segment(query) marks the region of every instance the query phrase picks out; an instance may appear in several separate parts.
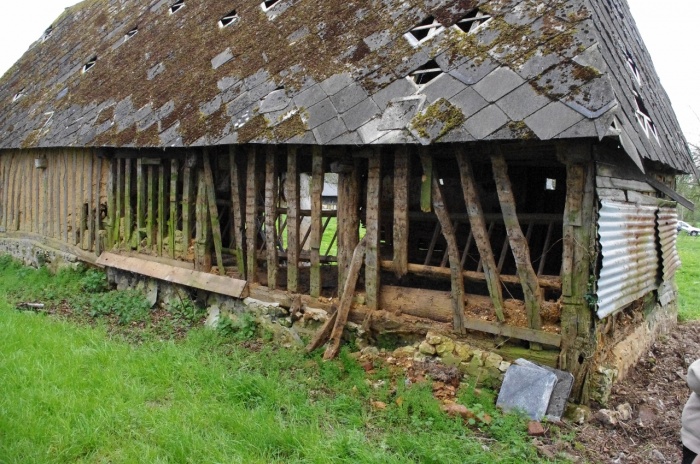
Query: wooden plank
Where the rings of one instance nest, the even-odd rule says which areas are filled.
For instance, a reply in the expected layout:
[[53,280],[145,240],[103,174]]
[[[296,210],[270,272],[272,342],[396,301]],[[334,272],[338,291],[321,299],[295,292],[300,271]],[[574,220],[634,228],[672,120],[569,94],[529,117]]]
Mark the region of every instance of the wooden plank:
[[104,252],[97,261],[98,265],[104,266],[136,273],[168,282],[182,285],[236,298],[247,298],[247,281],[219,276],[212,274],[159,263],[147,260]]
[[408,273],[408,244],[409,222],[408,189],[410,177],[410,156],[408,150],[405,146],[400,146],[395,150],[394,165],[394,200],[393,223],[393,251],[394,273],[399,279]]
[[113,159],[111,163],[116,164],[116,173],[114,191],[115,199],[113,200],[115,209],[112,225],[113,229],[112,244],[118,246],[123,238],[122,225],[123,221],[125,230],[127,226],[126,220],[122,221],[122,216],[123,218],[126,204],[126,198],[124,192],[128,173],[125,169],[125,160],[121,159]]
[[312,151],[311,208],[311,222],[309,230],[310,234],[310,295],[314,297],[319,297],[321,288],[321,276],[320,249],[322,237],[322,226],[321,222],[322,202],[322,195],[324,180],[323,155],[321,147],[313,145]]
[[157,186],[156,181],[156,171],[153,165],[146,165],[147,171],[147,182],[146,229],[146,244],[149,252],[152,252],[156,241],[155,233],[156,223],[156,202],[158,198],[156,191]]
[[471,163],[463,146],[457,148],[456,154],[460,175],[462,189],[471,228],[470,237],[473,237],[481,258],[489,294],[493,302],[495,312],[499,321],[504,321],[503,308],[503,298],[499,272],[491,246],[485,220]]
[[[389,312],[423,318],[438,322],[447,322],[453,320],[452,303],[452,296],[451,292],[393,286],[384,285],[380,297],[380,309]],[[464,316],[464,328],[492,334],[554,346],[560,346],[563,338],[558,334],[522,327],[518,327],[499,322],[483,320]],[[482,311],[492,305],[491,298],[475,295],[469,295],[469,306]],[[506,308],[513,307],[523,303],[517,300],[503,300]],[[551,303],[555,307],[558,303]]]
[[116,210],[117,200],[116,185],[120,177],[119,168],[119,159],[113,159],[108,161],[109,165],[107,184],[107,200],[108,220],[111,228],[108,231],[108,248],[118,241],[118,215]]
[[207,149],[204,150],[204,175],[206,187],[207,201],[211,223],[212,237],[220,276],[225,276],[226,272],[223,264],[222,249],[222,242],[221,229],[216,201],[216,196],[215,185],[211,165],[210,155]]
[[276,226],[278,199],[278,188],[275,147],[269,144],[266,148],[265,179],[265,229],[267,253],[267,269],[268,287],[273,290],[277,288],[278,259],[277,238],[277,230]]
[[421,161],[423,172],[421,180],[421,192],[420,201],[421,211],[428,213],[432,211],[432,200],[431,196],[432,192],[433,162],[431,157],[426,157],[424,160],[422,156]]
[[183,179],[182,212],[183,249],[183,258],[188,257],[190,244],[192,237],[192,217],[191,213],[192,195],[192,171],[187,159],[183,171]]
[[329,338],[336,323],[337,319],[337,307],[328,316],[326,320],[320,329],[316,333],[305,349],[307,353],[312,352],[324,344]]
[[13,225],[13,230],[18,232],[21,228],[23,209],[24,209],[23,204],[24,194],[23,190],[24,182],[24,173],[25,169],[24,162],[24,151],[21,151],[18,157],[18,165],[17,172],[18,180],[15,194],[16,196],[16,210],[15,221]]
[[347,169],[338,174],[338,195],[337,218],[338,248],[337,254],[338,264],[338,292],[342,291],[351,264],[353,251],[358,243],[359,237],[359,169],[356,159],[347,164]]
[[686,208],[692,212],[696,211],[694,203],[677,192],[662,182],[656,179],[649,175],[646,175],[645,178],[646,182],[657,190],[663,193]]
[[[85,235],[87,228],[87,214],[85,198],[86,180],[86,164],[87,162],[84,150],[78,154],[78,169],[80,173],[80,182],[76,189],[76,203],[78,224],[77,229],[80,232],[76,238],[76,245],[79,245],[81,249],[85,249]],[[47,205],[46,196],[44,198],[44,205]]]
[[298,274],[300,246],[300,219],[299,215],[300,205],[300,190],[298,166],[298,151],[296,147],[289,147],[287,157],[287,175],[285,183],[286,188],[285,195],[287,202],[287,291],[295,293],[299,291],[299,281]]
[[165,224],[166,200],[166,190],[165,165],[161,163],[158,167],[158,181],[157,226],[157,252],[158,256],[163,256],[164,242],[166,229]]
[[[524,295],[528,318],[529,327],[537,330],[541,329],[541,318],[540,313],[543,301],[543,294],[536,275],[531,263],[529,247],[518,220],[512,186],[508,174],[508,168],[504,157],[500,152],[496,152],[491,158],[496,186],[504,221]],[[538,347],[532,346],[535,350]]]
[[[55,168],[55,158],[52,156],[47,156],[47,166],[46,170],[48,174],[48,222],[48,236],[55,239],[55,216],[56,212],[55,207],[55,198],[56,192],[55,179],[56,175]],[[15,202],[13,220],[13,230],[17,230],[15,223],[19,214],[17,202],[16,204]],[[16,201],[19,198],[18,187],[15,187],[13,192]],[[19,174],[18,169],[15,173]]]
[[366,232],[365,238],[367,247],[365,261],[365,278],[366,306],[372,310],[378,309],[378,294],[380,290],[380,258],[379,254],[381,221],[380,214],[381,182],[381,154],[379,150],[375,150],[374,156],[369,159],[367,186]]
[[[79,242],[80,234],[80,212],[82,209],[81,195],[83,170],[82,167],[82,163],[78,164],[78,153],[74,148],[73,153],[73,180],[72,184],[73,198],[73,208],[72,206],[73,221],[72,244],[76,246]],[[39,213],[39,203],[38,201],[39,195],[37,195],[36,212]],[[39,232],[38,222],[35,230]],[[37,184],[39,183],[39,178],[37,178]],[[37,185],[37,192],[39,190]]]
[[574,264],[574,250],[576,246],[574,236],[574,227],[580,227],[582,224],[582,214],[583,190],[585,174],[585,169],[583,165],[577,164],[569,164],[567,167],[567,191],[564,214],[563,235],[563,251],[561,275],[562,279],[562,294],[565,296],[572,296],[572,275]]
[[245,223],[244,204],[241,175],[239,167],[238,160],[240,153],[237,147],[231,145],[229,149],[231,204],[231,213],[232,221],[231,232],[234,236],[236,262],[239,274],[245,276],[245,258],[244,245]]
[[9,156],[6,154],[0,154],[0,168],[2,175],[1,180],[0,205],[1,211],[0,222],[3,232],[7,232],[7,212],[8,210],[7,203],[9,199],[8,184],[8,180],[9,178],[7,165]]
[[170,184],[169,197],[170,213],[168,230],[169,246],[168,250],[170,258],[174,259],[176,255],[176,232],[178,225],[178,212],[177,193],[179,169],[179,163],[177,159],[173,158],[170,165]]
[[597,192],[600,198],[606,199],[625,202],[627,199],[625,191],[619,189],[597,188]]
[[596,184],[598,188],[618,189],[627,190],[632,190],[640,192],[655,193],[656,189],[646,182],[636,181],[637,180],[620,179],[612,177],[596,176]]
[[131,240],[133,224],[134,224],[132,206],[131,200],[132,196],[131,192],[132,184],[132,159],[124,159],[124,197],[123,201],[124,205],[124,220],[123,241],[126,245],[126,249],[131,249],[129,245]]
[[[28,163],[28,167],[29,169],[27,175],[28,188],[27,203],[27,231],[31,232],[35,232],[37,230],[34,227],[34,219],[36,215],[36,211],[33,207],[36,194],[34,187],[34,183],[35,173],[36,169],[34,167],[33,158],[29,156]],[[4,192],[1,192],[0,195],[4,194]]]
[[247,156],[247,175],[246,198],[246,245],[247,251],[246,262],[247,268],[246,277],[249,283],[254,283],[258,282],[257,269],[258,271],[257,254],[258,239],[257,234],[257,218],[258,214],[257,205],[257,199],[258,181],[256,165],[257,155],[255,146],[249,146]]
[[[539,266],[537,272],[538,279],[544,271],[545,266],[551,242],[553,232],[554,228],[554,223],[550,223],[548,226],[545,240],[540,258]],[[539,286],[542,286],[541,282]]]
[[204,168],[198,168],[197,179],[197,192],[195,212],[196,219],[195,254],[195,269],[204,272],[209,272],[212,266],[211,257],[211,233],[208,212],[207,192]]
[[[460,265],[460,257],[453,225],[449,217],[449,213],[447,209],[437,176],[432,176],[433,188],[432,196],[433,202],[433,208],[437,217],[447,244],[449,258],[451,277],[453,316],[453,329],[458,332],[463,333],[465,329],[464,322],[464,297],[465,293],[464,288],[464,282]],[[424,167],[424,172],[428,171],[428,166],[432,164],[431,157],[424,151],[421,155],[421,161]]]
[[329,345],[324,354],[323,358],[327,360],[335,358],[339,352],[342,334],[347,322],[357,282],[365,255],[366,243],[366,238],[363,238],[355,247],[344,285],[338,309],[337,316],[334,327],[329,340]]

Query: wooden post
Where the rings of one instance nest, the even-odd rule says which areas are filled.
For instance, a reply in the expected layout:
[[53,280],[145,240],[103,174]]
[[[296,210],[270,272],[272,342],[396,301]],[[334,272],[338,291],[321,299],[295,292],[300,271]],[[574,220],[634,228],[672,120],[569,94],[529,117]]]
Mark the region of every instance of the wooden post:
[[[543,294],[538,281],[537,276],[531,264],[529,246],[518,221],[514,196],[506,162],[502,154],[498,152],[492,155],[492,163],[497,191],[507,233],[513,254],[524,295],[529,327],[537,330],[541,329],[541,318],[540,313],[543,301]],[[532,349],[539,348],[535,344],[531,344]]]
[[[132,162],[130,158],[124,159],[124,197],[123,201],[124,205],[124,230],[122,239],[128,249],[132,234],[133,220],[133,216],[131,200],[131,185],[132,187],[131,168]],[[119,223],[117,227],[120,227]]]
[[[87,250],[92,250],[93,248],[94,235],[95,227],[94,212],[96,208],[93,198],[93,184],[94,156],[92,153],[88,153],[87,157],[88,163],[87,191],[88,203],[87,221],[88,233],[88,239]],[[50,220],[52,223],[52,216],[50,216]]]
[[269,145],[266,150],[265,189],[265,227],[267,258],[268,288],[272,290],[276,289],[277,285],[278,256],[277,249],[277,231],[276,226],[278,197],[278,189],[275,146]]
[[223,264],[222,249],[222,243],[221,230],[216,202],[216,196],[215,185],[211,165],[210,155],[207,149],[204,150],[204,176],[206,187],[208,209],[211,222],[211,227],[212,235],[219,273],[222,277],[226,275],[225,268]]
[[[456,239],[455,231],[449,215],[440,186],[438,178],[431,175],[433,185],[432,192],[432,196],[433,208],[437,217],[447,244],[451,276],[452,299],[453,313],[453,327],[456,332],[465,333],[464,311],[465,307],[465,297],[464,282],[460,265],[461,261]],[[432,169],[432,161],[430,156],[424,150],[421,154],[421,162],[425,172]]]
[[[62,187],[63,203],[62,207],[64,216],[63,219],[63,241],[68,244],[69,240],[68,198],[68,177],[69,173],[68,164],[68,151],[64,150],[61,154],[63,169],[63,175],[62,177],[63,183]],[[31,208],[31,196],[33,192],[31,186],[27,197],[29,202],[28,205],[28,211],[27,218],[30,219],[29,211]],[[30,160],[29,169],[30,179],[32,174],[33,164],[31,158]]]
[[365,253],[365,239],[363,238],[354,249],[347,276],[342,293],[334,327],[329,340],[330,344],[324,354],[323,358],[327,360],[332,359],[338,354],[342,335],[345,326],[347,322],[357,282]]
[[490,242],[476,183],[474,177],[472,166],[463,146],[459,146],[456,153],[460,174],[462,189],[471,228],[471,232],[483,261],[484,272],[489,292],[498,320],[504,322],[503,306],[504,307],[501,283],[499,274]]
[[247,255],[246,259],[247,269],[246,277],[249,283],[254,283],[258,282],[257,269],[258,269],[257,256],[257,219],[258,215],[257,202],[257,195],[258,185],[256,163],[257,158],[256,147],[252,146],[248,148],[247,171],[246,204],[246,239]]
[[147,197],[147,217],[146,221],[147,225],[147,247],[151,253],[156,240],[155,235],[156,218],[155,205],[157,199],[155,175],[155,171],[154,166],[148,164]]
[[366,234],[365,238],[367,247],[365,262],[365,278],[366,304],[370,310],[378,310],[378,295],[380,287],[380,258],[379,254],[381,221],[380,214],[381,182],[381,155],[380,150],[376,149],[369,160],[367,186]]
[[394,212],[393,235],[393,252],[394,272],[399,279],[408,273],[408,243],[409,223],[408,214],[409,210],[408,199],[408,190],[410,175],[410,155],[406,146],[400,146],[395,150],[394,169]]
[[163,248],[165,236],[165,226],[166,194],[165,190],[166,188],[165,167],[164,163],[166,159],[161,159],[161,162],[158,166],[158,179],[157,210],[157,256],[163,256]]
[[196,214],[195,262],[195,270],[205,272],[209,272],[212,266],[211,259],[211,233],[208,215],[207,200],[207,190],[204,169],[200,168],[197,174],[197,183]]
[[231,210],[232,223],[231,232],[234,236],[236,251],[236,262],[239,274],[245,277],[245,263],[244,240],[245,228],[244,201],[242,197],[242,184],[241,175],[238,163],[238,158],[240,153],[235,146],[230,146],[229,151],[231,202]]
[[310,296],[319,298],[321,289],[320,262],[320,249],[322,237],[322,226],[321,222],[322,202],[322,194],[324,182],[323,155],[320,146],[312,146],[312,153],[311,219],[310,230]]
[[98,256],[103,252],[103,242],[100,233],[102,229],[101,206],[100,202],[102,182],[102,167],[103,161],[101,157],[97,157],[97,167],[94,192],[95,196],[94,204],[95,208],[94,212],[95,216],[95,227],[94,231],[95,235],[94,239],[95,241],[95,251]]
[[433,161],[431,157],[423,157],[422,155],[421,160],[423,171],[423,175],[421,181],[421,195],[420,200],[421,210],[427,213],[432,211],[432,201],[431,197],[432,191],[433,165]]
[[188,153],[187,155],[183,172],[183,179],[182,212],[183,249],[183,258],[188,258],[189,252],[190,242],[192,238],[192,217],[191,213],[192,197],[192,162],[194,159],[192,155]]
[[146,194],[146,168],[143,163],[143,159],[139,158],[137,161],[137,195],[136,218],[136,249],[139,250],[141,245],[142,235],[145,231],[145,221],[146,203],[147,199]]
[[593,317],[593,311],[584,297],[590,290],[588,286],[591,266],[593,261],[592,250],[595,237],[595,167],[591,159],[590,146],[586,145],[561,146],[566,149],[565,157],[570,160],[567,164],[567,187],[563,229],[562,298],[561,326],[562,340],[562,348],[560,356],[560,367],[572,373],[575,379],[571,395],[585,404],[588,400],[588,392],[585,386],[596,345]]
[[176,255],[176,234],[178,223],[178,213],[177,192],[179,168],[178,160],[173,158],[171,161],[170,188],[169,194],[170,212],[169,225],[168,229],[169,233],[169,254],[171,259],[174,259]]
[[108,185],[108,206],[111,228],[111,234],[109,243],[110,247],[120,242],[120,233],[122,204],[123,200],[123,170],[124,160],[120,159],[112,159],[110,171],[112,184],[110,189]]
[[344,287],[346,278],[348,274],[352,258],[352,254],[359,240],[359,171],[358,160],[354,159],[351,165],[347,170],[338,173],[338,197],[337,222],[338,244],[337,262],[338,268],[338,287],[339,293]]
[[299,219],[300,199],[300,191],[298,165],[298,156],[296,147],[289,147],[287,157],[287,166],[286,189],[285,194],[287,202],[287,291],[294,293],[298,292],[298,283],[299,285],[298,273],[300,246],[300,223]]

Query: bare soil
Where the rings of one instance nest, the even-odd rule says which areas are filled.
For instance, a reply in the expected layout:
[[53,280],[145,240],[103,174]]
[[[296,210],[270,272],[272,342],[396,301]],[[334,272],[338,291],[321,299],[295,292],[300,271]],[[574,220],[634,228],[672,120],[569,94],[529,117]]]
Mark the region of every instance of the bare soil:
[[[690,393],[685,380],[688,366],[700,356],[700,321],[678,326],[671,334],[661,337],[630,372],[627,378],[615,386],[609,403],[605,409],[614,410],[628,402],[633,412],[630,419],[608,426],[598,419],[601,407],[592,408],[591,417],[585,424],[573,426],[576,437],[568,452],[584,461],[598,463],[681,463],[680,423],[681,413]],[[560,447],[561,443],[543,443],[544,447]]]

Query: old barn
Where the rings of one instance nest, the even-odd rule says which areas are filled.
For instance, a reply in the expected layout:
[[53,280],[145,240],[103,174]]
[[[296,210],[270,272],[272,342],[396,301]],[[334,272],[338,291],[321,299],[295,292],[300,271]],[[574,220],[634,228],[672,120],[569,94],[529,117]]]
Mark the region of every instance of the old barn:
[[326,336],[336,351],[346,319],[364,325],[371,337],[424,335],[428,329],[445,332],[510,358],[524,355],[575,374],[574,396],[582,400],[624,373],[662,329],[675,322],[676,206],[693,207],[674,191],[676,175],[695,172],[690,153],[625,0],[369,0],[316,2],[309,0],[89,0],[67,9],[0,81],[0,249],[33,262],[78,260],[234,298],[276,303],[298,315],[310,309],[329,311]]

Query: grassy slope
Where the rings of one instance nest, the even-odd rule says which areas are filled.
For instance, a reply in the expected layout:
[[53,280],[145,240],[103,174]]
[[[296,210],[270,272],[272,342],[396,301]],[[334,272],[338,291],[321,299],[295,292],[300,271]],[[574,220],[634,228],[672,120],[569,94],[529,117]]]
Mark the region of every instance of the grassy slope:
[[676,279],[679,290],[679,319],[683,321],[696,320],[700,319],[700,237],[691,237],[684,233],[680,233],[678,239],[678,251],[682,262],[682,266],[676,275]]
[[[66,272],[54,278],[44,273],[0,265],[0,463],[194,462],[259,463],[285,462],[470,463],[516,463],[541,462],[524,433],[524,421],[514,416],[502,416],[493,409],[494,396],[488,391],[475,398],[472,389],[462,388],[461,402],[494,415],[491,425],[482,424],[480,432],[442,414],[429,384],[406,385],[400,377],[393,392],[385,369],[369,376],[371,381],[387,379],[386,385],[377,389],[367,385],[368,374],[344,352],[339,360],[323,364],[319,359],[285,350],[253,352],[210,330],[195,330],[182,342],[151,340],[137,346],[109,338],[104,326],[80,327],[43,316],[15,311],[7,301],[62,299],[79,287],[79,276]],[[386,410],[375,410],[369,405],[372,400],[386,402]]]

